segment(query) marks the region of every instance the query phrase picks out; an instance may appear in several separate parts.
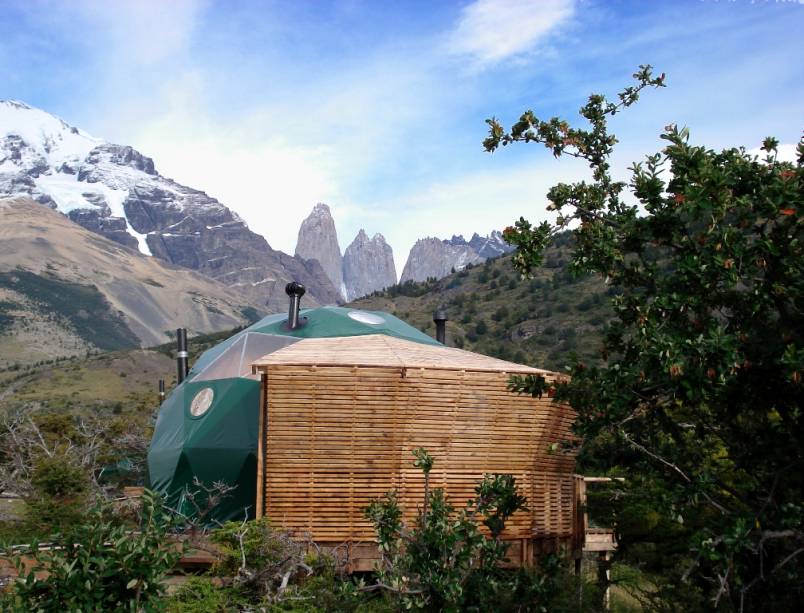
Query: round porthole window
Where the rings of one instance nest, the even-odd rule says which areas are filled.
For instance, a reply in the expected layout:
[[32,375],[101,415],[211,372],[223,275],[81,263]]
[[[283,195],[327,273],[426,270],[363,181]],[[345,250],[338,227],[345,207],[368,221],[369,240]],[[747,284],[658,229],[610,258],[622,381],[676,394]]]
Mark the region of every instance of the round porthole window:
[[204,388],[197,393],[193,399],[190,408],[190,412],[193,417],[199,417],[205,414],[211,406],[214,396],[214,391],[210,388]]
[[372,313],[356,310],[348,312],[348,316],[352,319],[361,323],[372,325],[377,325],[384,324],[385,320],[380,316]]

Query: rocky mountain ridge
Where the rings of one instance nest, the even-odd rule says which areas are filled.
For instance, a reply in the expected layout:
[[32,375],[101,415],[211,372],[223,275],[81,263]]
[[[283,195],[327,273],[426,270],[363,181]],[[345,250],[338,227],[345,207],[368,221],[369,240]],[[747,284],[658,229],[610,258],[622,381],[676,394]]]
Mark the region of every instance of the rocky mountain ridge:
[[334,287],[338,290],[342,297],[346,298],[346,289],[344,285],[343,262],[334,221],[328,205],[319,202],[314,207],[310,215],[302,221],[299,231],[295,251],[295,255],[306,260],[317,260]]
[[340,294],[318,262],[288,255],[272,249],[263,237],[251,231],[239,216],[213,197],[159,175],[152,159],[127,146],[112,144],[92,136],[45,112],[20,102],[0,101],[0,197],[25,196],[60,212],[84,227],[116,242],[177,265],[193,269],[236,289],[268,311],[284,310],[286,301],[283,289],[286,282],[296,280],[307,285],[311,304],[331,304],[339,301]]
[[419,239],[411,250],[401,276],[400,282],[405,283],[409,281],[424,281],[430,278],[441,279],[455,270],[462,270],[466,265],[480,263],[485,260],[472,248],[464,242],[455,244],[449,240],[443,240],[433,237]]
[[[488,236],[483,237],[475,232],[467,244],[478,253],[481,257],[486,259],[498,257],[505,255],[514,251],[514,247],[505,242],[501,231],[497,230],[493,230]],[[453,237],[453,242],[456,238],[463,240],[462,236]]]
[[418,240],[411,250],[400,280],[401,284],[411,281],[420,282],[431,278],[440,279],[453,272],[463,270],[468,264],[477,264],[512,252],[514,248],[505,242],[500,231],[494,230],[487,236],[483,237],[475,232],[468,242],[462,235],[455,235],[450,239],[441,240],[430,237]]
[[[319,202],[301,224],[296,249],[297,256],[317,260],[326,271],[332,283],[340,283],[342,297],[348,302],[396,284],[397,278],[392,249],[382,234],[375,234],[370,240],[364,229],[360,229],[354,240],[341,255],[334,221],[329,205]],[[504,241],[500,231],[496,230],[484,237],[475,232],[469,241],[459,234],[445,240],[431,237],[420,239],[410,251],[400,282],[423,281],[429,278],[440,279],[456,270],[461,270],[469,264],[475,264],[510,253],[514,249]]]
[[[153,160],[127,145],[114,144],[92,136],[54,116],[20,102],[0,101],[0,197],[27,197],[56,210],[83,227],[120,244],[165,261],[200,272],[232,288],[266,311],[282,311],[287,306],[283,286],[292,279],[308,286],[307,305],[332,304],[354,299],[397,283],[392,250],[380,233],[371,238],[361,229],[342,256],[329,206],[320,202],[300,227],[295,256],[272,249],[263,237],[251,231],[236,213],[209,195],[160,175]],[[485,238],[475,233],[469,241],[458,235],[447,240],[423,239],[414,245],[402,274],[402,282],[444,277],[449,272],[511,251],[497,230]]]

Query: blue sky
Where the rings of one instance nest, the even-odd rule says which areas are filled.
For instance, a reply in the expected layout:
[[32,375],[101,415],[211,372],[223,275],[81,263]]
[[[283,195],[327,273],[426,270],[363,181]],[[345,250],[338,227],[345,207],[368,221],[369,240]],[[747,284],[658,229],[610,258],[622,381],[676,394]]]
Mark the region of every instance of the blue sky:
[[492,156],[482,152],[486,118],[495,115],[509,125],[528,107],[541,116],[561,115],[572,119],[590,92],[615,94],[641,62],[667,73],[668,88],[647,93],[636,107],[618,117],[613,127],[622,142],[613,163],[623,178],[629,163],[661,147],[658,134],[668,122],[691,126],[693,140],[715,148],[736,145],[757,147],[764,136],[773,134],[789,145],[799,140],[804,123],[804,81],[800,67],[804,51],[804,5],[793,2],[644,2],[484,0],[458,2],[300,1],[269,2],[180,0],[23,2],[0,0],[0,98],[18,99],[51,112],[97,136],[133,146],[154,159],[159,172],[212,194],[239,213],[276,248],[293,252],[299,223],[318,200],[331,204],[343,249],[360,229],[383,233],[394,248],[399,273],[412,243],[422,236],[481,233],[506,226],[521,214],[535,220],[544,217],[544,194],[552,183],[586,176],[584,167],[569,160],[556,161],[537,145],[508,148]]

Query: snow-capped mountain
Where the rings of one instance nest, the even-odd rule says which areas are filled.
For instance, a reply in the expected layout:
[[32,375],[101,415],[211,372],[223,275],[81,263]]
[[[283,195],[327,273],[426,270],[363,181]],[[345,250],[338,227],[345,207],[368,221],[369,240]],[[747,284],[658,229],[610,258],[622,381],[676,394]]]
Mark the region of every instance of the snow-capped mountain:
[[0,367],[16,363],[30,363],[49,357],[80,355],[93,348],[109,350],[160,344],[170,341],[166,331],[185,326],[193,333],[215,332],[242,325],[261,312],[258,304],[252,303],[233,288],[225,286],[204,275],[122,247],[72,222],[63,215],[27,198],[0,199],[0,320]]
[[285,305],[284,284],[291,279],[307,284],[312,303],[331,304],[338,301],[339,294],[317,261],[294,257],[272,249],[263,237],[252,232],[238,215],[206,193],[182,185],[157,173],[153,160],[128,146],[113,144],[94,137],[50,114],[20,102],[0,101],[0,196],[27,196],[62,213],[86,228],[124,245],[175,264],[194,269],[238,289],[270,310],[282,310]]

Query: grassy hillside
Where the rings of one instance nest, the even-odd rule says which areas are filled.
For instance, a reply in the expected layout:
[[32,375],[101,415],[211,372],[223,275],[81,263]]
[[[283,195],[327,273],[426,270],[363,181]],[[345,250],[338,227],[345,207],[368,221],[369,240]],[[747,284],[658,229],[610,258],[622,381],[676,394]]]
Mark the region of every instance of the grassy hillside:
[[164,378],[170,383],[175,376],[173,360],[158,351],[137,350],[105,353],[82,358],[73,358],[16,371],[7,371],[0,374],[0,412],[23,408],[38,408],[81,413],[85,411],[118,413],[132,411],[152,412],[158,404],[157,392],[159,379]]
[[352,306],[363,309],[388,311],[431,335],[436,333],[431,314],[440,305],[446,306],[449,319],[447,327],[447,344],[505,359],[551,369],[563,369],[573,352],[588,363],[598,361],[602,330],[611,317],[610,294],[600,279],[591,277],[578,278],[569,273],[570,247],[568,238],[562,238],[546,253],[545,263],[532,280],[521,280],[513,268],[510,255],[450,275],[437,281],[401,284],[353,302]]
[[[168,393],[176,383],[175,345],[170,343],[148,350],[138,349],[64,358],[50,359],[30,366],[0,370],[0,415],[19,409],[46,409],[79,414],[85,412],[118,414],[132,412],[149,416],[158,406],[158,380],[165,379]],[[202,352],[236,332],[240,328],[229,331],[193,337],[189,342],[191,364]]]

